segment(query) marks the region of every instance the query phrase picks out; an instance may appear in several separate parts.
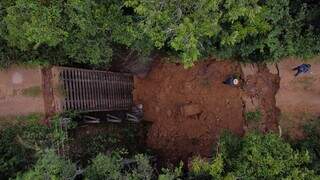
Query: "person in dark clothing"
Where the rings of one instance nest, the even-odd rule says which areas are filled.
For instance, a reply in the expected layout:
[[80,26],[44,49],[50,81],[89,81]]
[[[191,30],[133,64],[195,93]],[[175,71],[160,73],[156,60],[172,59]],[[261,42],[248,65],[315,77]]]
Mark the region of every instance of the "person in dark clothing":
[[298,66],[294,68],[293,67],[293,71],[297,71],[295,75],[296,76],[300,75],[298,74],[303,74],[309,72],[311,68],[311,65],[309,64],[302,64]]
[[223,81],[224,84],[233,86],[238,85],[239,81],[237,77],[238,76],[232,75],[231,76],[227,78],[227,79]]

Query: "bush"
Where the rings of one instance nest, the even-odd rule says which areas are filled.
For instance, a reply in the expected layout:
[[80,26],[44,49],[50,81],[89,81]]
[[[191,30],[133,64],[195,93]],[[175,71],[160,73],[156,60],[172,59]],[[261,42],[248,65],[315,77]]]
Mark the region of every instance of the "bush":
[[237,157],[234,161],[235,172],[234,170],[235,176],[246,178],[269,179],[273,179],[278,177],[285,178],[291,178],[295,176],[303,178],[310,176],[314,173],[306,168],[306,166],[310,161],[310,157],[308,151],[303,151],[301,152],[293,150],[291,146],[275,134],[269,134],[265,135],[257,134],[249,134],[242,140],[241,145],[242,147]]
[[92,161],[90,165],[86,168],[85,174],[84,174],[86,179],[93,179],[91,180],[100,179],[114,179],[114,180],[118,179],[122,176],[121,171],[123,167],[121,163],[122,159],[119,155],[107,156],[102,154],[98,154]]
[[6,179],[10,177],[14,177],[18,171],[21,171],[27,168],[28,166],[32,161],[31,157],[30,157],[33,153],[31,150],[26,148],[19,143],[16,138],[17,134],[21,133],[22,129],[17,126],[13,126],[15,127],[10,127],[5,129],[0,132],[0,179]]
[[[264,135],[256,133],[250,133],[243,138],[240,142],[230,141],[230,136],[223,136],[220,140],[220,149],[216,157],[211,162],[207,162],[200,159],[195,159],[193,162],[191,172],[195,177],[207,176],[214,178],[229,178],[234,179],[238,178],[251,179],[271,179],[286,178],[291,179],[294,177],[300,179],[313,178],[317,177],[311,169],[310,171],[307,167],[311,160],[308,151],[295,151],[288,143],[284,142],[281,138],[274,134],[268,134]],[[235,151],[234,152],[236,146],[238,150]],[[229,142],[234,142],[234,144]]]
[[[18,125],[12,126],[1,130],[0,135],[0,178],[6,179],[10,177],[15,177],[16,173],[24,170],[34,163],[36,158],[35,153],[40,153],[44,151],[49,148],[53,148],[61,154],[65,154],[65,147],[69,140],[70,140],[67,135],[67,131],[63,129],[60,121],[60,117],[55,117],[51,122],[52,127],[47,126],[40,124],[40,116],[36,114],[32,114],[28,116],[20,116],[16,117],[19,123]],[[68,125],[67,129],[75,126],[71,121]]]
[[262,115],[261,111],[258,109],[256,111],[252,111],[248,112],[245,113],[245,117],[246,121],[251,122],[257,122],[261,121]]
[[297,146],[299,149],[306,150],[308,151],[310,156],[312,160],[312,163],[310,164],[310,168],[314,170],[319,176],[320,174],[320,120],[319,118],[317,119],[311,120],[311,121],[307,123],[304,127],[305,138],[299,141],[298,140]]
[[68,130],[74,128],[77,124],[71,119],[67,118],[63,118],[60,116],[54,116],[50,121],[50,125],[43,125],[38,121],[28,124],[23,127],[23,131],[18,136],[20,143],[29,148],[38,151],[44,150],[49,148],[50,149],[62,150],[62,154],[65,147],[71,139],[69,138],[68,134]]
[[166,168],[162,168],[161,173],[158,178],[160,180],[180,180],[183,175],[183,170],[182,172],[183,164],[184,163],[180,162],[179,166],[173,169],[173,170]]
[[29,170],[17,176],[16,180],[24,180],[45,179],[63,179],[61,180],[73,179],[75,178],[77,174],[76,169],[76,165],[69,161],[62,158],[55,153],[54,150],[46,150],[42,155],[41,153],[40,157],[34,166]]
[[116,180],[120,179],[145,180],[151,179],[153,175],[153,169],[150,164],[149,160],[146,156],[142,155],[136,155],[133,159],[134,163],[127,165],[125,170],[125,163],[121,157],[118,153],[114,153],[110,155],[106,155],[100,154],[95,158],[92,161],[91,165],[88,166],[85,171],[84,177],[91,180],[100,179],[105,179]]

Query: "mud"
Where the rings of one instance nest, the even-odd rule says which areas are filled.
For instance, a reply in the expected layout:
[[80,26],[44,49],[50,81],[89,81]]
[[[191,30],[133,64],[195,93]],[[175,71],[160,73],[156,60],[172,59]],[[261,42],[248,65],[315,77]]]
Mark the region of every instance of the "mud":
[[[134,102],[144,104],[145,119],[154,122],[148,134],[148,146],[154,149],[163,156],[163,158],[171,161],[184,160],[193,155],[211,156],[214,144],[220,132],[224,129],[228,129],[240,135],[243,134],[244,119],[242,115],[243,111],[243,107],[241,97],[241,87],[231,87],[221,82],[231,73],[241,73],[240,66],[226,61],[222,62],[206,61],[186,70],[180,65],[166,63],[156,62],[148,76],[145,79],[135,78]],[[186,115],[183,111],[188,111]]]
[[[245,131],[254,130],[258,129],[263,132],[277,131],[278,127],[277,116],[279,111],[275,106],[275,95],[278,89],[279,78],[277,75],[270,73],[266,66],[245,66],[229,61],[220,61],[208,60],[195,65],[193,68],[185,69],[179,64],[166,63],[158,61],[153,64],[152,69],[146,78],[135,78],[134,102],[137,104],[140,103],[144,105],[145,120],[150,121],[153,123],[148,135],[147,145],[161,154],[163,159],[173,162],[181,160],[187,161],[188,158],[195,155],[200,155],[204,157],[208,157],[212,156],[213,149],[220,132],[226,129],[242,136]],[[256,124],[252,125],[245,122],[244,113],[251,110],[258,108],[262,113],[262,119]],[[238,74],[242,80],[239,87],[232,87],[221,83],[231,74]],[[252,107],[248,107],[250,103]]]

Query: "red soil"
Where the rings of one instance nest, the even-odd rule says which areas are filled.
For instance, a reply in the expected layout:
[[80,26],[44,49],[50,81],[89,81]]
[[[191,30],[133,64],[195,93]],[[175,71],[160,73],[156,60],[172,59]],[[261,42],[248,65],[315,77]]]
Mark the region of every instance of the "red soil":
[[156,62],[153,66],[151,71],[146,78],[142,79],[136,77],[135,81],[134,100],[136,104],[142,103],[144,106],[145,119],[154,123],[148,133],[147,145],[162,155],[162,159],[169,159],[172,163],[181,160],[185,160],[194,155],[211,156],[214,144],[220,132],[226,128],[238,134],[243,134],[244,121],[243,116],[243,104],[241,98],[242,91],[240,87],[231,87],[221,82],[230,74],[235,73],[241,74],[241,70],[239,65],[226,61],[206,61],[198,64],[192,68],[186,70],[180,65],[166,63]]
[[277,119],[279,115],[280,111],[276,106],[276,102],[275,95],[279,88],[279,83],[280,79],[278,75],[270,73],[267,67],[263,65],[259,65],[258,72],[253,75],[249,75],[246,79],[244,85],[244,89],[246,96],[252,99],[256,99],[257,103],[257,109],[262,113],[262,117],[260,121],[255,123],[251,123],[247,124],[248,130],[258,130],[262,132],[270,132],[268,131],[277,132],[278,130],[278,121]]

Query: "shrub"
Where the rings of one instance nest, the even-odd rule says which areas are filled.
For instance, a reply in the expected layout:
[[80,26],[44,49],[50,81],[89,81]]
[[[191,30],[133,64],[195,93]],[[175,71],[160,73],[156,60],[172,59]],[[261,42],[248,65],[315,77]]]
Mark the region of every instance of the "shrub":
[[312,160],[312,163],[310,164],[310,168],[314,170],[319,176],[320,174],[320,119],[318,118],[316,119],[314,119],[309,122],[304,126],[305,138],[299,141],[298,140],[297,146],[299,149],[306,150],[308,151],[310,156]]
[[28,148],[38,151],[44,150],[48,148],[53,149],[60,150],[64,150],[66,144],[71,140],[68,135],[68,130],[75,127],[76,126],[75,122],[68,118],[63,118],[60,116],[56,116],[50,120],[50,124],[48,125],[44,125],[37,121],[28,124],[24,126],[23,125],[23,130],[19,136],[18,134],[18,138],[21,144]]
[[[63,129],[60,121],[60,117],[57,116],[52,122],[52,127],[47,126],[40,124],[41,115],[36,114],[32,114],[27,116],[19,116],[15,119],[20,123],[14,126],[8,127],[0,131],[0,175],[0,179],[5,178],[14,177],[17,172],[24,170],[34,163],[36,158],[35,153],[40,153],[44,151],[49,148],[53,148],[61,154],[64,154],[65,149],[64,149],[69,139],[67,135],[67,131]],[[65,128],[72,128],[73,124],[72,122]]]
[[[207,176],[214,178],[229,178],[234,179],[238,178],[251,179],[271,179],[286,178],[291,179],[295,177],[302,179],[308,178],[312,179],[317,177],[314,172],[308,169],[307,167],[310,162],[310,157],[307,151],[296,151],[287,143],[275,134],[266,134],[266,135],[255,133],[250,133],[243,138],[240,142],[230,141],[230,136],[222,136],[219,143],[221,147],[216,157],[211,162],[207,162],[200,159],[196,159],[193,161],[192,172],[195,177]],[[227,142],[224,142],[226,137]],[[238,147],[236,149],[232,146]]]
[[108,179],[112,180],[125,179],[139,180],[139,179],[143,180],[147,180],[152,178],[153,173],[153,169],[150,164],[149,160],[146,156],[142,155],[136,155],[133,159],[135,163],[129,165],[125,170],[125,164],[119,153],[115,152],[110,155],[106,155],[100,154],[92,160],[91,164],[86,168],[84,176],[85,176],[85,179],[95,180],[96,179]]
[[310,161],[310,157],[307,151],[303,151],[301,152],[293,150],[291,146],[275,134],[268,134],[264,135],[253,133],[248,135],[242,140],[241,145],[241,149],[237,157],[234,162],[235,171],[233,172],[239,177],[247,178],[268,179],[273,179],[277,177],[285,178],[289,178],[295,175],[302,178],[312,174],[312,171],[308,170],[306,166]]
[[106,179],[115,180],[120,179],[121,175],[122,177],[121,171],[123,167],[121,163],[122,159],[119,155],[116,154],[111,156],[107,156],[102,154],[98,154],[92,161],[90,165],[86,168],[85,174],[84,174],[86,179],[90,179],[94,180],[97,179]]
[[173,170],[166,168],[162,168],[161,173],[158,178],[160,180],[180,180],[183,174],[182,170],[183,166],[183,164],[184,163],[180,162],[179,166],[173,169]]
[[21,171],[27,168],[28,164],[29,164],[33,161],[32,160],[30,156],[34,153],[33,152],[23,146],[18,142],[16,138],[17,134],[21,133],[22,129],[17,126],[13,126],[15,127],[10,127],[0,131],[0,179],[6,179],[10,177],[14,177],[18,171]]
[[257,122],[261,121],[262,115],[261,111],[258,109],[256,111],[252,111],[248,112],[245,113],[245,117],[246,121],[251,122]]
[[222,178],[222,173],[224,169],[224,163],[221,154],[217,154],[219,155],[211,162],[206,161],[199,157],[194,158],[191,163],[192,164],[190,172],[191,172],[191,176],[194,176],[198,178],[198,179],[205,178],[203,179],[208,179],[212,178],[217,179]]
[[45,152],[40,155],[40,157],[34,166],[29,170],[24,173],[18,175],[16,179],[21,180],[25,180],[44,179],[63,179],[61,180],[73,179],[75,178],[77,173],[76,170],[76,165],[69,161],[62,158],[55,153],[54,150],[46,150]]

